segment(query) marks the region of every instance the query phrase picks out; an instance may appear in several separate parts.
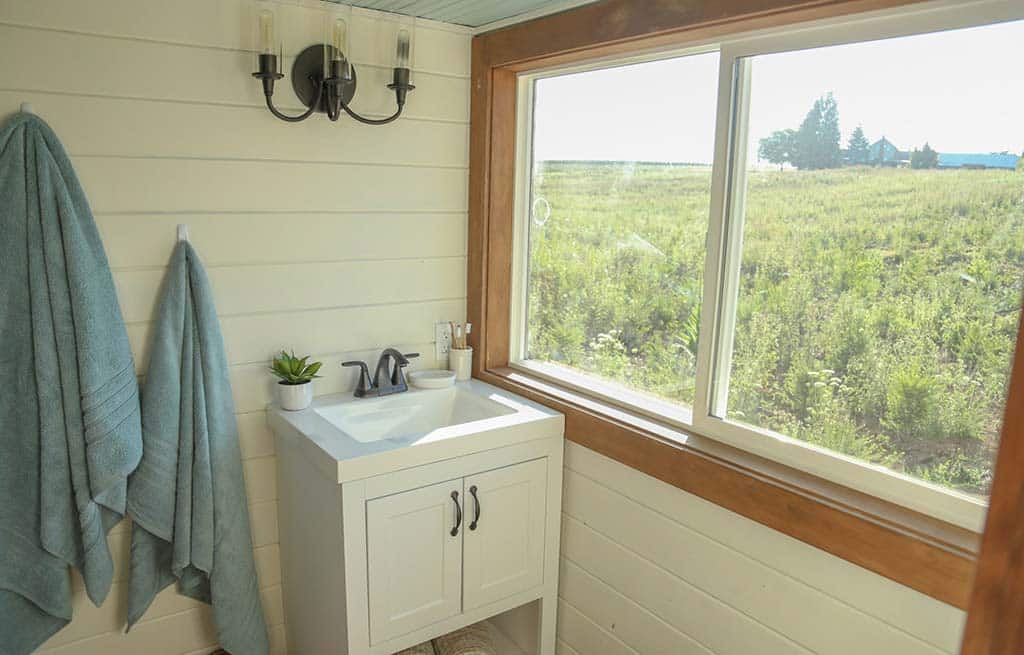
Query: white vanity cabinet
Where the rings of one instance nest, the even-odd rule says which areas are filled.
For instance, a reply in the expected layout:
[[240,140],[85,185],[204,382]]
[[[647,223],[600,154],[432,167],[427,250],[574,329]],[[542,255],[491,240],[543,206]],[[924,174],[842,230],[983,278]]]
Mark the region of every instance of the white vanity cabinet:
[[437,431],[396,444],[372,445],[361,455],[345,457],[363,448],[339,441],[345,434],[334,434],[315,416],[315,409],[337,399],[318,400],[311,409],[296,413],[270,409],[278,455],[280,547],[289,651],[296,655],[387,655],[467,625],[537,601],[537,626],[521,650],[546,655],[554,654],[562,473],[562,415],[475,381],[469,388],[529,409],[518,421],[509,418],[468,422],[439,439]]

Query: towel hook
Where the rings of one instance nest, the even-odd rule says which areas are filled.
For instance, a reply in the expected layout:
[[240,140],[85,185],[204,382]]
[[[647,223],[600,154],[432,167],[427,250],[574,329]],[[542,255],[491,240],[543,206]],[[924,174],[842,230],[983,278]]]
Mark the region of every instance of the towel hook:
[[182,241],[189,242],[188,228],[188,224],[177,224],[177,239],[180,243]]
[[20,106],[20,112],[28,114],[34,114],[33,105],[29,102],[22,102]]

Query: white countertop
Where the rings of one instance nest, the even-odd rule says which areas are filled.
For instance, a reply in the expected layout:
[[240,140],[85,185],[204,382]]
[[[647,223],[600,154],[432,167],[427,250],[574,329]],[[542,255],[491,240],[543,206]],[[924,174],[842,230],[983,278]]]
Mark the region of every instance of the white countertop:
[[379,398],[355,398],[351,392],[317,397],[309,409],[298,411],[285,411],[275,404],[268,405],[268,421],[276,436],[279,447],[297,447],[322,472],[339,483],[481,450],[501,447],[520,442],[563,435],[564,417],[559,413],[517,395],[476,380],[456,384],[455,389],[500,405],[509,412],[498,416],[406,435],[399,438],[360,442],[324,418],[318,410],[351,403],[365,404],[369,408],[402,395],[404,402],[425,399],[425,395],[452,393],[452,388],[433,390],[411,388],[401,394]]

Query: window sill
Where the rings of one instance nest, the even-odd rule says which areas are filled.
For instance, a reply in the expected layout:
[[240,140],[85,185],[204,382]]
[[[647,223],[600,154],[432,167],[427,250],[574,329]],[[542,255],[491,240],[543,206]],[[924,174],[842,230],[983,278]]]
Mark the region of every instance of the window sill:
[[555,386],[618,408],[637,415],[643,415],[656,421],[662,417],[666,423],[680,425],[692,425],[693,421],[692,411],[688,407],[668,401],[651,394],[635,390],[618,383],[602,380],[596,376],[557,364],[536,360],[509,362],[509,368],[521,373],[528,377],[550,383]]
[[628,415],[646,419],[665,429],[664,438],[682,442],[698,434],[713,445],[720,444],[730,451],[742,453],[744,457],[771,461],[785,470],[800,471],[813,479],[821,479],[838,488],[852,489],[887,506],[892,503],[915,515],[929,516],[937,522],[951,524],[971,533],[980,533],[984,525],[986,506],[974,498],[901,477],[882,467],[866,465],[846,456],[824,450],[777,433],[722,420],[716,424],[703,424],[696,421],[689,407],[556,363],[537,360],[510,361],[509,368],[535,379],[549,383],[555,387],[624,411]]
[[524,370],[498,368],[479,372],[479,379],[515,392],[566,414],[566,438],[644,473],[953,606],[966,609],[979,541],[978,534],[696,434],[640,415],[601,399],[591,398]]

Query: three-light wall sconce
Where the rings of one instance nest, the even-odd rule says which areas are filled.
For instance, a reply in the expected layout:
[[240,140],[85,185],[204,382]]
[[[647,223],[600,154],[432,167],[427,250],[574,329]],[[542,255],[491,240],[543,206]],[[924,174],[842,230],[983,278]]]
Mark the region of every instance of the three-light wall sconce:
[[300,101],[307,107],[306,111],[294,116],[285,115],[274,106],[273,99],[275,82],[284,77],[281,68],[283,50],[275,22],[275,12],[265,7],[256,11],[257,71],[251,75],[261,81],[267,107],[274,116],[287,122],[301,122],[317,112],[326,114],[331,121],[336,121],[344,113],[362,123],[370,125],[383,125],[396,120],[401,114],[405,105],[407,94],[415,88],[411,81],[410,63],[412,33],[404,26],[398,30],[392,82],[386,87],[394,91],[397,107],[392,115],[378,119],[363,117],[349,106],[356,92],[357,80],[355,66],[349,61],[348,24],[344,18],[325,15],[324,42],[308,46],[297,55],[292,66],[291,77],[292,86]]

